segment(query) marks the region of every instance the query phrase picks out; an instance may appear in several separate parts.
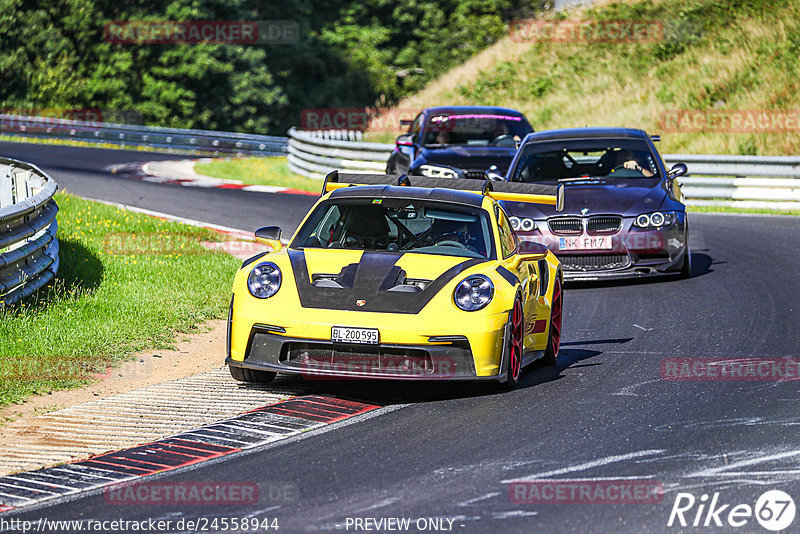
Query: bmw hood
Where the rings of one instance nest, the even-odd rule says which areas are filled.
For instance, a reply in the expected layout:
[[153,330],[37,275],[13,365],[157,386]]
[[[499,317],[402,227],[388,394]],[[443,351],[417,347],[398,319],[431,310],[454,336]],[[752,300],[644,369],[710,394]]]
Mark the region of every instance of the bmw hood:
[[415,168],[422,164],[441,165],[460,169],[485,170],[495,164],[503,174],[507,170],[516,152],[516,149],[504,147],[482,147],[454,146],[449,148],[431,149],[422,148],[419,156],[414,164]]
[[557,215],[569,215],[616,214],[624,216],[633,216],[660,209],[667,193],[661,184],[661,180],[656,178],[621,179],[617,178],[612,180],[588,178],[579,182],[564,182],[564,193],[565,199],[563,211],[557,213],[554,207],[546,205],[516,202],[504,202],[505,209],[513,216],[541,219]]
[[286,251],[302,307],[339,310],[415,314],[420,312],[430,300],[454,280],[460,280],[466,271],[487,260],[483,259],[400,252],[376,252],[352,250],[310,249],[299,250],[290,249]]

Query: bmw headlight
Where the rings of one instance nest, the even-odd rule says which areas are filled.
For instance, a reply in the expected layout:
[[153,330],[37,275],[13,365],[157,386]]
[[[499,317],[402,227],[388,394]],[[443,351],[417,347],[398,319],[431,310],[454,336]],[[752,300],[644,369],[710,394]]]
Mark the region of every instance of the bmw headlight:
[[532,231],[536,229],[536,224],[534,220],[529,218],[519,218],[515,216],[509,217],[509,221],[514,231],[519,231],[528,232]]
[[672,211],[668,211],[664,212],[656,212],[637,216],[633,225],[641,228],[658,227],[664,227],[669,226],[675,222],[676,212]]
[[282,278],[280,269],[273,262],[262,262],[255,266],[250,273],[248,279],[248,288],[253,297],[265,299],[271,297],[280,289]]
[[489,278],[483,275],[474,275],[465,279],[456,286],[454,293],[454,301],[457,307],[465,311],[476,311],[482,309],[490,303],[493,297],[494,292],[494,288],[493,284]]
[[421,165],[419,168],[419,172],[424,176],[428,177],[441,178],[456,178],[457,176],[456,171],[450,168],[432,165]]

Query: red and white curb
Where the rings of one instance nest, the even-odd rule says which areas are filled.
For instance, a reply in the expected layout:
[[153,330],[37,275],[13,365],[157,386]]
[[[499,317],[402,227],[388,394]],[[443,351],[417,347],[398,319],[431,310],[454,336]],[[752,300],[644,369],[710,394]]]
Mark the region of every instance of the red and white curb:
[[380,406],[319,395],[308,395],[290,399],[245,413],[223,421],[211,424],[150,443],[119,451],[107,453],[73,463],[0,477],[0,512],[6,512],[52,499],[134,480],[159,473],[163,473],[282,440],[378,409]]
[[212,160],[205,158],[192,160],[187,159],[181,160],[154,161],[141,164],[126,164],[114,166],[110,169],[110,173],[129,176],[143,181],[191,187],[230,189],[264,193],[273,193],[296,194],[318,196],[318,193],[286,187],[262,185],[247,185],[238,181],[215,178],[199,174],[194,169],[194,165],[199,162],[207,162]]

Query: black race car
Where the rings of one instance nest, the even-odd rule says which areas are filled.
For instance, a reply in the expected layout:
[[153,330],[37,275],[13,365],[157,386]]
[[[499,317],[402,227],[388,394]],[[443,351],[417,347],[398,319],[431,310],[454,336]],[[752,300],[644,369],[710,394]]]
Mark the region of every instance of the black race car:
[[672,274],[691,275],[691,262],[687,216],[678,177],[686,173],[686,165],[679,163],[667,170],[650,136],[642,130],[623,128],[576,128],[542,131],[528,135],[523,141],[505,178],[512,182],[564,184],[568,201],[560,214],[546,206],[520,202],[505,202],[504,206],[524,247],[526,241],[546,244],[560,258],[566,280],[592,280]]
[[534,129],[522,113],[512,109],[488,106],[450,106],[428,108],[419,113],[410,123],[408,132],[397,138],[395,147],[387,163],[387,174],[403,174],[433,177],[455,177],[484,179],[486,170],[504,173],[514,156],[519,142]]

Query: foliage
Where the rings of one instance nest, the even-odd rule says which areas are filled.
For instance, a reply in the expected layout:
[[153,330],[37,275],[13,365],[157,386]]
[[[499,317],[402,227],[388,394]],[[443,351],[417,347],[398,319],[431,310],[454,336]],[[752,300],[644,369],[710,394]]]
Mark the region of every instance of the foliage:
[[[299,122],[301,111],[307,108],[385,106],[422,87],[424,83],[499,39],[507,31],[506,22],[522,11],[534,9],[538,2],[515,0],[358,1],[344,0],[290,0],[266,3],[253,0],[166,0],[159,2],[135,0],[0,0],[0,23],[4,29],[0,37],[0,107],[33,110],[94,108],[132,112],[151,125],[283,134],[288,127]],[[295,43],[266,45],[198,44],[116,44],[104,39],[104,26],[111,21],[182,21],[193,20],[296,21],[300,36]]]

